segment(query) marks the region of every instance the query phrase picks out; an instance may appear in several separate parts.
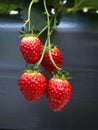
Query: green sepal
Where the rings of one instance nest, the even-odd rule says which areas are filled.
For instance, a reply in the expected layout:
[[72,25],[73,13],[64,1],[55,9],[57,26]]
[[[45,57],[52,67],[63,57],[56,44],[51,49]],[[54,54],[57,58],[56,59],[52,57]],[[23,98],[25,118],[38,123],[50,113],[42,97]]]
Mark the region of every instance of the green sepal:
[[72,79],[72,76],[71,78],[69,72],[67,72],[62,69],[59,70],[55,70],[53,73],[53,77],[56,79],[67,80]]
[[[45,52],[48,52],[56,47],[58,47],[53,43],[54,44],[51,43],[50,47],[51,45],[50,49],[49,46],[46,47]],[[44,46],[43,47],[44,49]]]
[[31,65],[26,63],[24,72],[31,73],[40,73],[41,71],[40,67],[38,67],[35,65]]

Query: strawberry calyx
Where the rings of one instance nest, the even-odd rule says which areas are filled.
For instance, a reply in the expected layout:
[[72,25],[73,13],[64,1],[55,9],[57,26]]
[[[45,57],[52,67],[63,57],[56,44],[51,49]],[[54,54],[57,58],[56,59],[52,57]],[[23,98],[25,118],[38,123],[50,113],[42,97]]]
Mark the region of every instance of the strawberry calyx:
[[20,31],[20,36],[18,37],[28,37],[32,36],[33,37],[37,37],[37,34],[33,33],[33,31],[31,30],[27,32],[26,33],[23,26]]
[[51,44],[49,48],[49,46],[46,47],[45,52],[48,52],[57,47],[55,46],[57,45]]
[[36,66],[32,66],[28,64],[26,64],[25,68],[27,68],[23,71],[29,73],[40,73],[41,72],[40,67],[35,65]]
[[35,72],[29,69],[27,69],[23,72],[29,73],[33,73]]
[[29,36],[33,37],[37,37],[37,34],[28,34],[30,33],[26,34],[25,33],[24,37],[31,37]]
[[28,69],[27,71],[27,69],[23,72],[30,73],[28,74],[32,73],[36,74],[41,73],[39,71]]
[[53,72],[53,78],[58,79],[65,80],[67,80],[71,79],[69,72],[67,72],[62,69],[60,70],[57,71],[57,70]]

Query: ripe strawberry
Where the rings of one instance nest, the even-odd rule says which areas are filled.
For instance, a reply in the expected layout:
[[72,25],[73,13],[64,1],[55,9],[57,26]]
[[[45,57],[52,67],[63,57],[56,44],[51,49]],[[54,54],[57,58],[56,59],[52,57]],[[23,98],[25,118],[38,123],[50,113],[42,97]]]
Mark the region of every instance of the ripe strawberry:
[[27,63],[32,64],[36,63],[40,58],[41,55],[42,45],[41,41],[39,40],[40,39],[34,36],[26,36],[28,37],[23,37],[23,38],[20,43],[20,50],[24,58]]
[[[48,50],[48,52],[46,51],[43,59],[41,64],[43,68],[47,71],[51,73],[55,70],[55,66],[53,64],[50,59],[49,52]],[[54,61],[57,66],[60,67],[62,66],[62,52],[56,47],[52,48],[50,49],[52,50],[50,50]]]
[[46,89],[46,80],[44,76],[40,73],[35,72],[31,73],[33,72],[24,72],[20,77],[18,83],[19,88],[25,99],[29,101],[30,102],[35,102],[40,99],[43,94],[45,93]]
[[58,111],[62,110],[62,108],[66,105],[69,100],[71,96],[72,91],[71,84],[66,80],[59,79],[53,78],[49,80],[46,92],[46,96],[48,101],[48,103],[50,107],[53,111]]

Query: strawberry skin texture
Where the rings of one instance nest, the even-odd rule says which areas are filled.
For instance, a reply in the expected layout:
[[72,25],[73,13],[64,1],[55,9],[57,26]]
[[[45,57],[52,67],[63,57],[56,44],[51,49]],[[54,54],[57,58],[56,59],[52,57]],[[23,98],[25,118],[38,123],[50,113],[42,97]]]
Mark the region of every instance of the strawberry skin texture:
[[56,79],[52,78],[53,79],[50,79],[47,86],[46,95],[48,103],[48,104],[50,108],[51,109],[56,112],[57,112],[63,109],[64,106],[66,105],[70,98],[72,93],[72,88],[70,84],[67,80]]
[[[53,64],[50,59],[49,52],[45,52],[45,54],[41,64],[42,66],[47,72],[52,73],[54,71],[55,67]],[[59,49],[55,47],[56,48],[51,49],[51,53],[54,61],[57,66],[60,67],[62,66],[62,53]]]
[[39,60],[41,55],[42,45],[41,40],[40,42],[39,38],[31,36],[27,36],[29,37],[23,37],[21,41],[20,40],[20,44],[19,48],[20,46],[20,50],[26,62],[26,63],[33,64],[35,63]]
[[46,80],[44,76],[40,73],[35,74],[37,73],[26,73],[26,72],[22,74],[19,79],[18,84],[20,90],[25,99],[30,102],[35,102],[39,100],[45,92],[46,90]]

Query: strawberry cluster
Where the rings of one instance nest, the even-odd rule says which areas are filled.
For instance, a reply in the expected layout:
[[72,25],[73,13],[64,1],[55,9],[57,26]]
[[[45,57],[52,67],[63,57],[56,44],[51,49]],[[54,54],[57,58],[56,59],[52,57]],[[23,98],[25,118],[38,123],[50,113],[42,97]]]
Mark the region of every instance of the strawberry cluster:
[[[28,18],[25,24],[29,24],[28,34],[25,34],[24,29],[23,27],[22,30],[23,37],[21,40],[19,45],[20,51],[25,61],[27,66],[25,71],[19,78],[18,82],[18,86],[23,96],[27,101],[31,102],[35,102],[38,101],[45,93],[49,107],[54,111],[58,111],[62,110],[69,100],[71,96],[72,92],[72,88],[71,85],[68,80],[69,78],[69,73],[65,72],[62,68],[62,60],[63,62],[62,52],[57,48],[59,47],[54,46],[51,44],[50,35],[54,31],[56,23],[53,24],[51,24],[55,26],[51,28],[50,25],[51,25],[50,21],[50,16],[48,10],[46,6],[46,0],[42,0],[44,1],[45,12],[47,16],[47,26],[45,27],[47,30],[47,36],[45,44],[43,45],[41,41],[38,37],[40,35],[36,35],[32,33],[31,34],[30,25],[30,11],[32,6],[31,6],[35,0],[32,0],[30,4],[28,14]],[[48,82],[47,79],[40,71],[40,65],[42,66],[44,70],[51,74],[52,74],[52,77]]]
[[[37,70],[35,69],[27,69],[20,77],[18,83],[19,88],[24,98],[30,102],[34,102],[38,101],[45,93],[49,105],[52,110],[56,111],[60,111],[65,105],[69,100],[71,96],[72,90],[71,85],[67,80],[63,79],[62,80],[63,73],[60,77],[56,74],[53,74],[56,76],[52,77],[48,82],[46,79],[44,75]],[[28,37],[23,37],[21,41],[19,46],[21,53],[23,56],[26,63],[30,64],[34,64],[40,60],[42,53],[42,43],[38,37],[32,36],[26,36]],[[51,60],[49,55],[49,51],[46,50],[46,51],[42,60],[41,64],[46,71],[52,74],[54,71],[55,70],[57,71]],[[50,50],[54,61],[57,66],[60,67],[62,66],[62,52],[56,47],[55,47]]]

